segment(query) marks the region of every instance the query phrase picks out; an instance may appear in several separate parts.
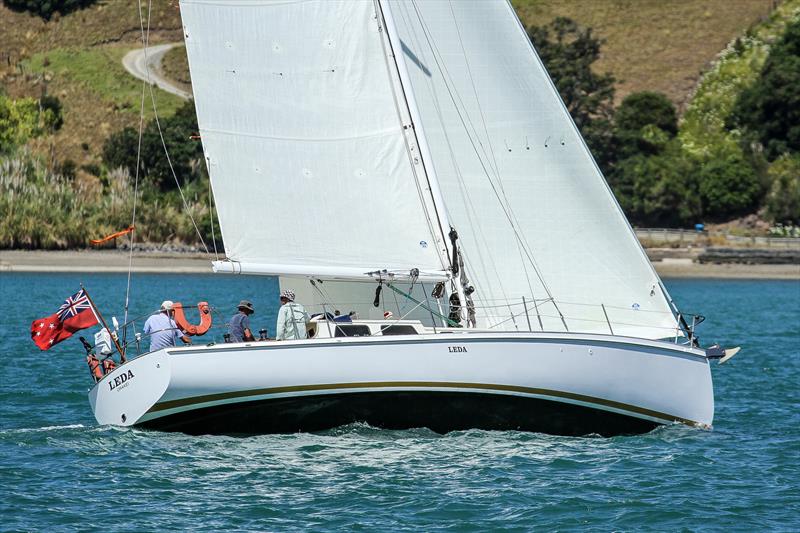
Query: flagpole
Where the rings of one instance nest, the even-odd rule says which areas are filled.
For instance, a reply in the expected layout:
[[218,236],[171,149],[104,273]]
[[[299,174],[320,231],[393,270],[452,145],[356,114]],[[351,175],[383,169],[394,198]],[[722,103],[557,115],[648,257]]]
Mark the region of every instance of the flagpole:
[[104,319],[94,304],[88,292],[81,283],[81,287],[86,295],[94,314],[98,319],[109,334],[117,349],[120,355],[120,363],[122,364],[126,362],[125,354],[114,335],[113,336]]

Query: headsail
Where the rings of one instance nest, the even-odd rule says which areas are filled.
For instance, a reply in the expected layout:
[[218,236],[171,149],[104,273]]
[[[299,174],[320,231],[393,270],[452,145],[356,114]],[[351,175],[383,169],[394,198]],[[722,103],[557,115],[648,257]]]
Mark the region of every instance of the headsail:
[[403,271],[416,268],[432,277],[445,277],[443,262],[415,180],[393,94],[391,74],[387,68],[373,2],[354,0],[240,0],[232,3],[215,0],[181,0],[181,9],[199,123],[228,258],[235,262],[227,269],[271,274],[318,275],[348,279],[376,269]]
[[[655,273],[577,130],[509,3],[505,0],[465,1],[382,0],[383,9],[391,9],[401,39],[402,57],[411,75],[410,85],[422,114],[421,128],[434,155],[432,162],[445,200],[448,218],[458,228],[470,278],[477,290],[474,296],[478,311],[478,325],[500,329],[527,329],[528,318],[535,329],[560,330],[622,334],[647,338],[662,338],[676,335],[677,324]],[[523,296],[528,304],[528,317],[524,316]]]

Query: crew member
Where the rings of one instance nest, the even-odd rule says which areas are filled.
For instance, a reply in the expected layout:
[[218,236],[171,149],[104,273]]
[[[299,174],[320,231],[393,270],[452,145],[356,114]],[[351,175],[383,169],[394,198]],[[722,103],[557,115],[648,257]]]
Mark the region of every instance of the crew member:
[[281,292],[280,297],[281,306],[278,313],[276,332],[276,340],[284,340],[303,339],[307,338],[306,325],[310,318],[302,305],[294,302],[295,295],[292,290],[288,289]]
[[254,341],[255,339],[250,328],[249,315],[254,314],[254,308],[251,302],[247,300],[241,300],[238,306],[238,312],[230,319],[229,328],[232,342],[239,342]]
[[168,347],[176,346],[178,338],[185,344],[191,344],[191,340],[182,332],[173,319],[174,313],[174,305],[172,301],[166,300],[161,305],[159,313],[150,316],[145,323],[143,333],[150,336],[150,351],[154,351]]

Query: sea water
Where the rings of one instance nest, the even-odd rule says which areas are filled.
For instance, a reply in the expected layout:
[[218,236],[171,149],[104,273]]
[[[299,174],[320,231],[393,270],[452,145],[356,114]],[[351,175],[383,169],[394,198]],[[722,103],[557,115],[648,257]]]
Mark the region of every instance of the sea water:
[[[800,283],[793,281],[665,280],[680,308],[709,316],[699,330],[702,341],[743,346],[740,354],[726,365],[713,364],[717,411],[712,431],[673,425],[638,436],[569,438],[522,432],[464,431],[440,436],[425,429],[387,431],[356,424],[317,434],[304,433],[250,437],[194,436],[96,425],[86,395],[91,383],[80,344],[75,337],[43,353],[28,338],[31,321],[53,313],[83,282],[102,311],[123,318],[126,275],[2,273],[0,277],[0,523],[1,531],[152,531],[175,530],[368,531],[599,530],[800,530]],[[206,299],[220,311],[215,320],[225,321],[241,298],[254,302],[253,329],[267,328],[273,335],[278,302],[276,280],[258,277],[134,275],[129,316],[151,313],[166,298],[189,304]]]

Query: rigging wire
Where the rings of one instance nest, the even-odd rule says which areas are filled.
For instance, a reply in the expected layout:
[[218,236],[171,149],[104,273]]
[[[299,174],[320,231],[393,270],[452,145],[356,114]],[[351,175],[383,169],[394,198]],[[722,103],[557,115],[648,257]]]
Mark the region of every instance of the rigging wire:
[[[150,81],[149,67],[147,59],[147,44],[146,42],[144,51],[145,57],[145,67],[146,83],[148,87],[156,124],[160,139],[169,168],[175,182],[185,211],[188,215],[190,219],[198,237],[204,248],[206,253],[210,254],[209,249],[204,240],[192,213],[188,206],[185,195],[179,181],[172,162],[161,127],[153,85]],[[149,37],[150,20],[150,16],[148,13],[148,35]],[[148,10],[151,11],[151,6],[152,0],[148,0]],[[141,3],[140,8],[141,13]]]
[[[140,170],[141,152],[143,133],[144,115],[146,91],[146,81],[142,79],[142,89],[140,103],[140,111],[136,160],[131,227],[135,227],[138,198],[138,187]],[[129,310],[132,275],[132,264],[133,252],[135,241],[135,230],[129,233],[129,255],[124,313],[122,338],[123,344],[125,344],[127,333],[127,326]],[[147,49],[149,42],[150,25],[152,9],[152,0],[148,0],[147,27],[145,31],[144,20],[142,9],[142,2],[137,2],[140,25],[141,37],[145,58],[145,66],[147,63]],[[135,331],[135,321],[132,321],[134,329]]]
[[198,237],[204,248],[206,253],[210,254],[209,249],[204,240],[197,224],[189,208],[183,191],[172,163],[159,120],[155,95],[151,84],[149,89],[156,125],[167,162],[181,198],[183,206],[190,219]]

